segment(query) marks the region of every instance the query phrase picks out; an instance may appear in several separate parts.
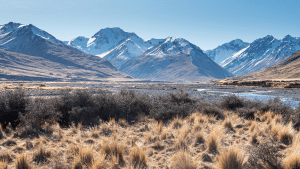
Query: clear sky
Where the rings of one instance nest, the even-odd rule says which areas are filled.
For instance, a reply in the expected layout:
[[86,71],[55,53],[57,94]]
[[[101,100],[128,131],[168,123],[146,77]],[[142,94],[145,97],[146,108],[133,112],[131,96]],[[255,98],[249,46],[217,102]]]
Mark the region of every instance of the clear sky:
[[203,50],[212,49],[222,44],[238,38],[247,42],[251,42],[258,38],[268,35],[272,35],[277,38],[281,39],[288,34],[295,37],[300,37],[300,0],[0,0],[0,26],[11,21],[26,24],[32,24],[46,31],[61,40],[70,40],[78,36],[90,37],[103,28],[110,27],[119,27],[128,32],[135,32],[137,35],[146,40],[152,38],[164,38],[171,36],[184,38],[198,46]]

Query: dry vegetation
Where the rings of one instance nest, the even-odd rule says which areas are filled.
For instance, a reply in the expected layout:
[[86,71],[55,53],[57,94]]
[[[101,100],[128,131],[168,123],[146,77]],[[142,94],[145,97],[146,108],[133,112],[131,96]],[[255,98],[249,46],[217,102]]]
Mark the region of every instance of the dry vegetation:
[[[276,168],[295,169],[300,167],[300,133],[296,130],[299,122],[299,109],[294,110],[281,104],[275,99],[266,104],[244,100],[234,96],[226,97],[219,103],[214,105],[196,102],[185,93],[172,94],[157,98],[141,95],[128,91],[122,91],[115,95],[104,93],[100,95],[94,95],[87,91],[77,91],[64,94],[61,98],[45,100],[27,100],[21,91],[2,93],[1,109],[0,146],[0,169],[5,168],[47,168],[94,169],[117,168],[131,169],[136,168],[162,168],[183,169],[218,168],[222,169],[259,168]],[[9,118],[8,113],[15,115],[14,124],[10,124]],[[247,111],[254,108],[255,110]]]

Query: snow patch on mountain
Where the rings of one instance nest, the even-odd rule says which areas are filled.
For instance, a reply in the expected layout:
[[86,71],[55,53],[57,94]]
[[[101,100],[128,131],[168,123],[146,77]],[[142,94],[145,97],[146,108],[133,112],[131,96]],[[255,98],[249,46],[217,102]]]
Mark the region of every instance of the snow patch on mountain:
[[259,39],[258,39],[253,42],[247,47],[234,54],[220,63],[221,66],[230,72],[236,75],[241,75],[260,70],[267,67],[274,65],[283,61],[296,52],[300,49],[300,38],[295,38],[289,35],[281,40],[279,40],[270,35]]
[[237,52],[249,45],[250,44],[242,41],[243,40],[237,39],[227,43],[226,43],[212,50],[208,50],[204,52],[206,54],[213,60],[217,63],[219,64],[226,59]]

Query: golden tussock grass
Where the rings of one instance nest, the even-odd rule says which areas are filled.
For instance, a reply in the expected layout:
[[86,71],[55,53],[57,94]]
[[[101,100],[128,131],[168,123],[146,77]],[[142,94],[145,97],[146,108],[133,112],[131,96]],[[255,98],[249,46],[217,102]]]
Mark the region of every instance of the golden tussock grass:
[[8,169],[8,162],[6,161],[0,161],[0,169]]
[[297,153],[293,153],[289,155],[285,158],[283,159],[283,163],[284,169],[299,169],[300,167],[300,155],[298,151]]
[[218,168],[223,169],[243,169],[244,167],[245,162],[244,157],[239,149],[235,147],[230,147],[229,150],[225,150],[223,153],[222,152],[218,158],[217,162],[218,164]]
[[175,148],[178,150],[186,150],[188,147],[187,142],[187,138],[186,138],[184,133],[179,133],[179,134],[174,144]]
[[118,123],[121,127],[125,127],[124,128],[129,126],[129,125],[125,119],[120,119],[119,118]]
[[195,135],[195,143],[201,144],[206,142],[205,141],[205,140],[203,132],[197,132]]
[[252,133],[257,127],[257,122],[255,121],[251,121],[251,125],[250,125],[249,129]]
[[195,133],[201,130],[202,126],[201,128],[201,124],[197,123],[196,123],[193,128],[193,132]]
[[291,144],[293,139],[294,134],[295,132],[292,126],[292,123],[287,124],[289,125],[282,125],[278,133],[278,139],[285,144]]
[[194,161],[187,152],[184,151],[180,151],[174,155],[171,160],[171,167],[169,168],[176,169],[196,169],[197,167],[197,166]]
[[40,146],[36,152],[34,153],[33,157],[33,161],[37,162],[38,163],[43,163],[47,161],[47,159],[51,157],[51,152],[46,150],[45,147],[41,146]]
[[175,117],[177,118],[174,118],[170,125],[172,129],[177,129],[181,127],[182,125],[182,121],[179,117]]
[[219,144],[219,140],[221,133],[217,130],[219,129],[216,129],[210,133],[207,140],[207,144],[209,152],[213,152],[214,153],[218,152]]
[[131,163],[134,167],[138,167],[142,168],[147,166],[147,157],[145,151],[141,148],[137,147],[133,147],[130,152],[129,158]]
[[91,167],[93,163],[94,159],[94,157],[93,148],[90,146],[88,146],[84,147],[80,146],[78,152],[78,156],[81,164],[85,165],[89,167]]
[[101,154],[95,161],[93,165],[93,169],[106,169],[107,167],[107,161],[105,159],[105,155]]
[[226,118],[225,119],[223,123],[223,127],[229,129],[233,129],[233,127],[230,119],[228,117]]
[[18,156],[16,160],[15,165],[16,169],[31,169],[32,167],[30,164],[29,160],[28,159],[27,154],[22,154]]
[[110,142],[108,140],[104,140],[106,141],[103,141],[102,146],[102,151],[104,155],[105,153],[106,158],[112,158],[114,157],[118,159],[118,164],[122,165],[125,161],[124,160],[124,145],[122,144],[120,144],[116,141],[115,140]]

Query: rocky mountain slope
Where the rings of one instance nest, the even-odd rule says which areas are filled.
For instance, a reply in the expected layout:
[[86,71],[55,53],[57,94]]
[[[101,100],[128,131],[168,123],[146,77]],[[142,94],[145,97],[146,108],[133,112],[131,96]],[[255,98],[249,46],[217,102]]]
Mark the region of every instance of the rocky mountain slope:
[[[30,63],[27,68],[23,68],[27,65],[22,64],[23,69],[27,71],[33,70],[32,74],[36,74],[33,72],[43,72],[52,76],[55,74],[46,69],[50,68],[54,72],[59,72],[53,78],[70,81],[81,80],[99,80],[103,78],[129,78],[129,76],[119,71],[106,60],[99,57],[87,54],[65,44],[46,32],[32,25],[25,25],[10,22],[10,23],[0,26],[0,49],[6,50],[2,51],[1,60],[2,68],[8,69],[11,67],[17,68],[18,63],[13,64],[13,63],[23,59],[17,56],[27,57],[25,63]],[[37,68],[34,68],[34,61],[39,61],[43,62],[44,67],[37,65]],[[6,51],[15,52],[13,53],[5,54]],[[27,56],[19,55],[21,54],[25,54]],[[32,62],[28,61],[32,58]],[[10,73],[14,74],[16,73],[12,72]]]
[[226,59],[237,52],[246,47],[250,44],[239,39],[237,39],[219,46],[216,48],[212,50],[207,50],[203,52],[208,55],[212,60],[219,64]]
[[258,39],[253,42],[248,46],[234,54],[225,60],[220,63],[221,66],[227,70],[235,75],[241,75],[260,70],[267,67],[272,66],[283,61],[299,50],[300,50],[300,38],[290,37],[292,36],[288,35],[281,40],[277,39],[269,35],[265,37]]
[[163,41],[153,46],[146,51],[141,55],[135,58],[134,58],[122,65],[121,64],[120,70],[128,74],[133,77],[142,79],[161,80],[175,82],[185,82],[206,81],[211,80],[217,78],[222,78],[232,76],[230,73],[222,68],[208,57],[200,48],[192,44],[185,39],[172,37],[168,37]]

